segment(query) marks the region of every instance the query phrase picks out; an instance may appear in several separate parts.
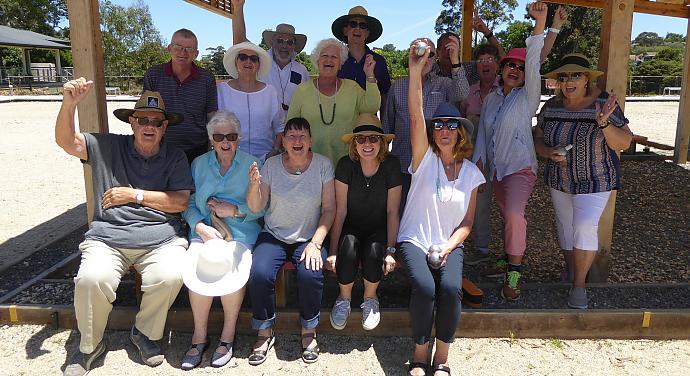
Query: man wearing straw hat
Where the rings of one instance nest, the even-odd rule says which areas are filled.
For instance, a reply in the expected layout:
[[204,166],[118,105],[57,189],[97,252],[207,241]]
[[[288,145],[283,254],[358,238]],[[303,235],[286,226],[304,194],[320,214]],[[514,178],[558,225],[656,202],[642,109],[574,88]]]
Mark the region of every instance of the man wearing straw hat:
[[[275,31],[265,30],[262,34],[263,41],[270,47],[268,53],[273,61],[269,75],[262,80],[276,88],[278,99],[281,104],[284,116],[286,116],[295,88],[310,77],[307,68],[296,60],[296,56],[304,49],[307,41],[306,35],[296,33],[294,26],[286,23],[277,24]],[[247,40],[243,8],[245,0],[232,0],[233,10],[233,45]]]
[[164,355],[156,341],[162,338],[168,309],[174,301],[182,285],[182,279],[178,261],[184,256],[188,245],[180,213],[186,208],[190,193],[194,186],[185,154],[161,141],[167,128],[181,123],[181,115],[167,111],[159,93],[146,91],[136,103],[133,109],[118,109],[113,112],[117,118],[130,124],[134,135],[83,133],[75,130],[74,116],[77,105],[86,95],[93,83],[82,77],[64,84],[62,105],[56,121],[55,134],[57,144],[67,152],[91,167],[95,205],[92,221],[79,248],[82,254],[80,267],[75,280],[74,302],[76,319],[81,336],[79,349],[68,363],[63,374],[72,376],[86,374],[96,359],[106,351],[104,332],[120,280],[132,265],[141,275],[143,297],[129,337],[139,351],[142,361],[153,368],[163,362]]

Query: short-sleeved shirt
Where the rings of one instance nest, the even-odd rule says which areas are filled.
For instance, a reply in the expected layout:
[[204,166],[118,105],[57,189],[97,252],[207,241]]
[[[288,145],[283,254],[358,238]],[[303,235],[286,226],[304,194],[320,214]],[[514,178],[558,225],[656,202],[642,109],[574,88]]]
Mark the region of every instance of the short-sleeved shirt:
[[144,90],[159,91],[162,97],[167,111],[183,114],[184,119],[181,123],[166,130],[165,139],[167,143],[186,151],[200,147],[208,143],[208,135],[206,129],[206,125],[208,121],[207,114],[211,112],[215,112],[218,108],[215,79],[212,73],[193,64],[190,76],[181,83],[173,74],[171,62],[157,65],[147,70],[144,77],[143,86]]
[[380,164],[376,173],[370,177],[365,177],[360,163],[352,160],[349,156],[345,156],[340,159],[335,170],[335,179],[348,185],[347,202],[347,213],[344,225],[357,231],[371,232],[379,230],[386,231],[387,221],[387,212],[388,190],[402,184],[402,179],[399,160],[394,156],[389,154]]
[[373,56],[375,63],[374,74],[377,80],[377,84],[381,95],[386,95],[391,85],[391,80],[386,61],[384,57],[374,52],[367,46],[365,46],[366,51],[364,57],[358,62],[352,55],[348,53],[348,58],[342,66],[338,73],[338,78],[350,79],[356,81],[362,89],[366,89],[366,75],[363,71],[367,53]]
[[172,191],[195,190],[186,156],[180,149],[170,147],[162,142],[160,150],[156,155],[146,158],[140,155],[134,147],[134,139],[132,135],[125,135],[90,133],[84,133],[88,154],[88,160],[84,162],[92,167],[92,180],[95,201],[93,222],[85,235],[86,239],[97,240],[116,248],[132,248],[153,249],[169,241],[185,236],[183,222],[180,213],[169,213],[134,203],[112,207],[107,209],[102,209],[102,197],[105,191],[113,187],[126,187],[154,191]]
[[265,215],[265,225],[263,231],[268,232],[280,241],[290,244],[307,241],[312,238],[317,228],[321,213],[323,185],[333,180],[334,173],[332,164],[328,158],[317,153],[313,153],[312,159],[308,168],[299,175],[289,173],[284,167],[281,154],[267,159],[261,171],[262,183],[267,184],[270,190],[270,196]]
[[[545,145],[549,147],[574,145],[567,153],[565,167],[551,160],[547,160],[544,177],[546,185],[560,191],[573,194],[583,194],[610,191],[620,188],[620,161],[616,152],[607,145],[603,131],[599,129],[595,117],[596,111],[595,102],[603,107],[608,97],[608,93],[603,91],[595,101],[588,107],[575,111],[570,111],[564,108],[562,100],[557,97],[553,97],[545,103],[538,117],[537,126],[543,130]],[[609,118],[611,126],[624,127],[628,122],[621,109],[617,107]]]
[[287,110],[282,105],[289,106],[291,102],[293,94],[297,86],[309,79],[309,73],[305,66],[293,59],[281,69],[273,59],[273,50],[269,48],[268,52],[273,61],[271,69],[268,76],[262,81],[273,86],[275,89],[278,101],[281,106],[284,119],[287,115]]

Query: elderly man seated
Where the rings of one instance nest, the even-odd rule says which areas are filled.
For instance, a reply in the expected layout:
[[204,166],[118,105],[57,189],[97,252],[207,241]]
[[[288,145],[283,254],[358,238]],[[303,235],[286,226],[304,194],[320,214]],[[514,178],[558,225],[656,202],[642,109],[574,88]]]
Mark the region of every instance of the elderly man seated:
[[64,375],[84,375],[92,364],[105,350],[104,332],[121,277],[132,265],[141,274],[143,298],[129,337],[139,351],[143,362],[152,367],[159,365],[165,360],[161,349],[155,341],[162,338],[168,309],[175,299],[182,284],[181,272],[178,263],[183,256],[188,245],[180,213],[186,208],[190,193],[194,187],[185,153],[161,142],[167,127],[181,122],[181,115],[167,112],[159,93],[146,91],[132,109],[117,109],[114,113],[117,118],[131,124],[133,135],[82,133],[75,130],[74,116],[77,105],[86,95],[93,83],[82,78],[64,83],[62,105],[56,121],[55,134],[57,144],[69,154],[79,158],[91,167],[95,206],[91,225],[79,247],[82,257],[75,283],[74,305],[79,331],[81,335],[79,350],[67,365]]

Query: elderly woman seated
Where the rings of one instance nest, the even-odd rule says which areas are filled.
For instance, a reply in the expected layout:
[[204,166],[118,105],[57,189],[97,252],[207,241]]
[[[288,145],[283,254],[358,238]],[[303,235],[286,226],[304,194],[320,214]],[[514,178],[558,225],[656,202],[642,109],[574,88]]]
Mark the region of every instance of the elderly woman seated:
[[[191,196],[187,209],[183,214],[190,227],[190,236],[191,244],[188,252],[198,252],[204,243],[217,239],[222,239],[223,235],[216,227],[227,227],[231,232],[234,240],[249,248],[255,243],[260,230],[257,220],[262,214],[261,210],[251,212],[244,201],[249,182],[247,173],[253,164],[258,162],[256,158],[238,149],[240,141],[240,124],[238,118],[232,113],[220,111],[208,123],[207,128],[212,150],[196,158],[192,163],[191,170],[195,185],[195,193]],[[207,329],[208,318],[213,296],[220,296],[224,312],[224,323],[219,343],[212,357],[211,366],[221,367],[231,359],[236,322],[245,291],[244,287],[245,281],[232,289],[233,284],[226,284],[226,288],[209,293],[205,290],[195,291],[184,278],[189,288],[189,296],[194,318],[194,331],[191,348],[187,352],[182,362],[182,369],[189,370],[200,364],[203,353],[208,348]],[[212,219],[223,221],[221,225],[212,226]],[[237,245],[228,244],[228,252]]]

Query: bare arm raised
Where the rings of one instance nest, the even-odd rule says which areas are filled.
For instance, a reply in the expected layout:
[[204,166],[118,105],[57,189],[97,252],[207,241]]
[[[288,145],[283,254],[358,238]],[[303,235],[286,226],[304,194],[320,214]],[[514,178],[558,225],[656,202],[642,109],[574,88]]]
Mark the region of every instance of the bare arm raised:
[[63,101],[56,121],[55,130],[55,140],[58,145],[69,154],[84,160],[88,160],[88,154],[84,135],[75,130],[75,122],[74,117],[78,103],[85,97],[89,90],[93,85],[93,81],[88,81],[83,77],[66,82],[63,86]]
[[233,13],[232,25],[233,33],[233,44],[237,44],[242,42],[247,41],[246,32],[246,28],[243,10],[245,0],[231,0],[231,2]]
[[[426,127],[423,110],[422,89],[422,71],[425,65],[431,50],[430,46],[432,42],[427,39],[420,39],[413,41],[409,51],[409,79],[408,104],[410,119],[410,135],[412,150],[412,162],[411,166],[413,172],[417,170],[429,146],[426,131]],[[427,47],[423,56],[419,56],[415,54],[415,47],[420,42],[425,43]]]

